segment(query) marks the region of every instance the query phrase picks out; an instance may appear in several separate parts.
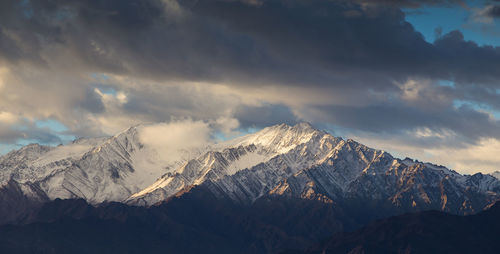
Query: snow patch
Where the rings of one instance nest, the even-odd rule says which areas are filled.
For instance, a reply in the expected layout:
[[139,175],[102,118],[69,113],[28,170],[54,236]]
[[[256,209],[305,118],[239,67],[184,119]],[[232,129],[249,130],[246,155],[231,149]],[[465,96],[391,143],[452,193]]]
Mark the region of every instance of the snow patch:
[[239,171],[248,168],[250,168],[266,161],[269,159],[269,156],[260,154],[256,152],[252,153],[248,153],[242,156],[237,160],[231,163],[226,169],[227,176],[228,175],[233,175]]

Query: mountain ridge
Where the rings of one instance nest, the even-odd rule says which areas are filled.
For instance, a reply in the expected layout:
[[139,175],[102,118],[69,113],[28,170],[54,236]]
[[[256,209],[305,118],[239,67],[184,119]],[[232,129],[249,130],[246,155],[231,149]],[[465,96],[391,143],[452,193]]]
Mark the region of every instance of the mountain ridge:
[[[190,151],[185,151],[177,158],[171,158],[141,141],[141,125],[135,126],[108,138],[80,139],[66,146],[48,147],[33,144],[0,157],[0,199],[21,211],[30,208],[30,199],[37,205],[58,198],[64,199],[81,198],[94,205],[104,202],[123,202],[130,205],[149,206],[161,203],[173,196],[180,195],[187,189],[202,185],[217,197],[248,205],[263,196],[280,195],[296,198],[320,200],[336,205],[369,202],[388,208],[390,214],[433,209],[459,214],[477,213],[499,199],[500,182],[496,177],[479,173],[474,175],[463,175],[441,166],[406,159],[401,160],[383,151],[370,148],[351,139],[345,140],[316,129],[307,123],[300,123],[293,126],[282,124],[265,128],[258,132]],[[26,206],[15,206],[9,193],[16,193],[26,200]]]
[[436,211],[426,211],[395,216],[375,221],[355,231],[338,233],[302,251],[284,251],[283,254],[305,254],[350,253],[354,254],[369,253],[417,253],[498,253],[500,249],[497,243],[497,237],[500,232],[500,225],[497,220],[500,215],[500,203],[497,202],[490,208],[477,214],[465,216],[458,216]]

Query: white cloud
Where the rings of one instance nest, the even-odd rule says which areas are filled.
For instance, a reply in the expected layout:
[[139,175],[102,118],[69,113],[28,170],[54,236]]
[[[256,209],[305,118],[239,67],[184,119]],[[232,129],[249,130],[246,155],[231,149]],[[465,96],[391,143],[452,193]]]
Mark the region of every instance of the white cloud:
[[471,145],[463,148],[454,148],[452,147],[444,149],[424,149],[428,153],[428,157],[441,164],[447,164],[458,171],[471,174],[477,172],[489,173],[495,171],[500,170],[500,141],[492,138],[483,139],[475,145]]
[[219,130],[227,136],[236,135],[235,131],[240,125],[239,121],[237,119],[229,117],[220,117],[215,120],[215,128]]
[[5,85],[5,77],[8,73],[8,69],[5,67],[0,67],[0,92]]
[[126,103],[128,100],[127,94],[122,91],[119,91],[113,94],[111,94],[103,93],[100,89],[96,88],[94,88],[94,92],[100,96],[103,104],[106,108],[113,107],[119,107]]
[[412,134],[417,138],[436,138],[443,139],[458,138],[458,135],[454,132],[450,130],[446,129],[442,129],[438,131],[432,130],[430,128],[426,127],[420,127],[410,133],[410,135]]
[[135,118],[132,116],[127,115],[123,115],[118,113],[118,114],[97,115],[91,114],[87,115],[85,119],[86,123],[78,123],[79,127],[83,127],[84,129],[93,128],[84,134],[89,135],[89,136],[94,135],[101,133],[105,135],[114,135],[119,132],[129,127],[140,124],[144,122],[141,118]]
[[191,149],[202,148],[213,142],[210,138],[212,130],[207,122],[199,121],[194,121],[190,119],[185,120],[173,121],[169,123],[162,123],[143,126],[140,130],[139,135],[141,142],[150,147],[154,148],[161,155],[176,158],[182,155],[182,151]]
[[414,107],[423,108],[427,110],[433,110],[441,108],[449,107],[453,102],[453,98],[449,91],[446,90],[447,88],[439,85],[439,81],[434,81],[427,79],[409,79],[403,83],[395,83],[395,85],[399,87],[400,91],[399,95],[401,100],[407,104]]
[[19,117],[16,115],[9,112],[1,111],[0,112],[0,123],[11,124],[13,124],[19,121]]

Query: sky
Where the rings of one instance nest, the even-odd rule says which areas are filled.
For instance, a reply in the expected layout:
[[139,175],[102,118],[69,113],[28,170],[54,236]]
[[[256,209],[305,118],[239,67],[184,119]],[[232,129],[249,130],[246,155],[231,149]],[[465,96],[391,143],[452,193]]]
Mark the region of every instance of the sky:
[[30,0],[6,0],[0,2],[0,155],[30,143],[53,145],[65,144],[79,137],[97,137],[113,135],[131,126],[143,123],[186,125],[186,130],[199,130],[196,126],[205,126],[214,139],[226,139],[279,123],[293,124],[306,121],[337,136],[354,139],[372,147],[385,150],[401,158],[408,157],[444,165],[463,173],[500,171],[500,24],[500,1],[416,0],[132,0]]

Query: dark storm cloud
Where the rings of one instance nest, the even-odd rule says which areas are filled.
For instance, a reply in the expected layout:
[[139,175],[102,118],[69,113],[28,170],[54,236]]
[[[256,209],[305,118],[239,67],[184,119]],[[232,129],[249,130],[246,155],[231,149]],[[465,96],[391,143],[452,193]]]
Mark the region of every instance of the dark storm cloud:
[[[391,87],[392,80],[403,80],[410,76],[424,76],[445,79],[467,76],[466,81],[482,81],[484,75],[498,77],[499,73],[490,71],[500,66],[498,50],[468,44],[467,52],[454,51],[451,56],[446,49],[468,43],[454,33],[447,37],[437,45],[430,44],[404,20],[404,14],[399,9],[385,6],[364,7],[355,3],[346,1],[328,1],[274,0],[262,1],[258,4],[250,4],[246,1],[224,1],[220,0],[194,1],[157,1],[116,0],[100,1],[4,1],[0,18],[2,35],[0,45],[5,59],[44,59],[49,62],[51,52],[44,51],[49,42],[67,49],[72,58],[84,62],[90,70],[132,74],[138,76],[209,81],[230,81],[237,83],[307,84],[329,86],[336,85],[365,86],[384,88]],[[456,61],[456,58],[468,60],[470,50],[484,52],[488,57],[488,69],[472,68],[470,62]]]
[[482,13],[483,16],[495,18],[500,18],[500,5],[491,5],[486,7]]
[[284,123],[289,125],[293,125],[297,123],[297,118],[290,109],[290,108],[284,105],[276,105],[266,104],[268,105],[256,106],[240,106],[236,108],[234,113],[234,117],[238,119],[240,123],[241,127],[246,128],[251,127],[262,128],[273,125],[278,124]]
[[500,87],[497,81],[499,78],[500,60],[500,47],[486,46],[479,47],[474,41],[465,41],[462,33],[458,31],[453,31],[441,37],[435,42],[436,54],[439,54],[438,59],[432,66],[441,71],[446,73],[445,79],[454,80],[465,85],[469,85],[472,83]]
[[86,91],[85,97],[83,101],[81,101],[80,106],[90,112],[95,113],[99,113],[104,112],[105,108],[100,96],[95,92],[93,87],[89,87]]
[[[496,101],[498,94],[489,92],[499,88],[500,68],[500,48],[479,45],[465,39],[458,30],[442,35],[433,43],[429,43],[407,22],[400,7],[460,4],[460,1],[383,1],[267,0],[259,1],[195,0],[117,0],[97,1],[55,0],[23,1],[7,0],[0,3],[0,57],[9,64],[27,62],[47,67],[81,68],[80,72],[104,72],[158,80],[218,82],[234,86],[286,86],[325,88],[337,88],[331,91],[353,91],[348,99],[354,101],[372,91],[386,94],[385,99],[401,92],[396,83],[404,83],[409,79],[452,80],[457,84],[453,96],[490,104]],[[406,130],[416,127],[448,128],[469,138],[500,136],[496,130],[498,123],[489,121],[486,114],[463,108],[455,109],[452,104],[439,104],[441,112],[427,112],[422,109],[426,104],[378,103],[371,106],[354,107],[330,105],[318,107],[328,119],[342,125],[367,131]],[[123,107],[128,113],[149,115],[157,119],[189,114],[199,118],[216,115],[224,106],[208,107],[209,103],[198,103],[202,96],[193,99],[190,91],[181,91],[182,97],[172,95],[166,99],[162,94],[149,91],[131,94]],[[290,109],[283,105],[270,105],[259,108],[241,107],[234,111],[243,126],[262,125],[278,121],[295,121]],[[103,107],[96,95],[89,91],[81,106],[94,113],[102,113]]]
[[[450,80],[469,84],[473,82],[490,84],[499,77],[500,59],[500,48],[485,46],[481,47],[470,41],[465,41],[463,35],[457,30],[443,36],[433,44],[427,43],[420,33],[416,32],[412,26],[404,20],[404,15],[399,9],[385,8],[373,8],[364,9],[356,5],[333,3],[329,1],[270,1],[258,6],[247,6],[240,2],[219,2],[213,3],[208,1],[196,6],[195,12],[220,20],[237,31],[241,31],[258,41],[265,42],[274,59],[280,59],[287,63],[303,63],[301,77],[308,76],[310,83],[319,83],[330,86],[340,84],[357,85],[374,88],[391,85],[391,80],[403,80],[410,76],[414,76]],[[346,15],[346,11],[358,11],[359,16]],[[310,70],[305,66],[314,66],[315,70]],[[320,76],[320,81],[313,78]]]
[[461,0],[354,0],[357,2],[365,4],[371,4],[384,5],[396,7],[415,8],[421,7],[424,6],[451,6],[459,4],[460,5],[465,5],[465,1]]
[[148,121],[165,121],[171,118],[181,118],[190,117],[199,120],[212,120],[218,117],[218,114],[228,108],[228,104],[224,98],[220,98],[218,95],[202,89],[198,90],[180,86],[165,86],[154,90],[141,91],[135,90],[126,91],[130,94],[122,108],[127,112],[139,116],[146,116]]
[[330,122],[335,123],[342,127],[371,132],[390,133],[396,133],[400,131],[415,131],[419,128],[426,127],[439,134],[442,130],[451,130],[463,137],[466,137],[467,141],[474,143],[479,137],[500,137],[500,123],[490,118],[488,114],[476,111],[467,106],[463,106],[457,109],[452,109],[429,111],[425,111],[416,108],[399,105],[375,105],[366,107],[348,106],[318,106],[317,108],[323,113],[327,112],[323,117],[329,118]]

